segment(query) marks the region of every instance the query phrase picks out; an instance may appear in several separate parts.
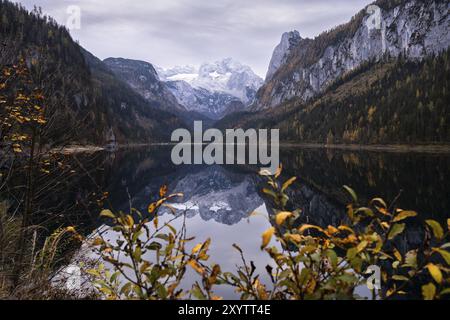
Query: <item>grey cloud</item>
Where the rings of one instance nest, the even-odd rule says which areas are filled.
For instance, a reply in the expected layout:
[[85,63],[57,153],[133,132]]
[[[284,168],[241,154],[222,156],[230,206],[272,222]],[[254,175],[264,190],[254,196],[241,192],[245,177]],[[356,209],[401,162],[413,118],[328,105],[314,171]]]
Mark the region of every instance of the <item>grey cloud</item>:
[[372,1],[366,0],[331,1],[327,0],[306,1],[298,0],[182,0],[136,0],[132,1],[108,0],[22,0],[22,4],[31,9],[34,5],[41,6],[44,12],[54,17],[60,23],[64,24],[67,19],[66,8],[70,5],[79,5],[82,11],[82,30],[73,30],[72,34],[85,48],[101,58],[112,56],[140,59],[165,67],[176,65],[197,64],[230,56],[250,66],[261,76],[265,74],[273,49],[278,43],[283,32],[297,29],[303,37],[313,37],[322,32],[348,20]]

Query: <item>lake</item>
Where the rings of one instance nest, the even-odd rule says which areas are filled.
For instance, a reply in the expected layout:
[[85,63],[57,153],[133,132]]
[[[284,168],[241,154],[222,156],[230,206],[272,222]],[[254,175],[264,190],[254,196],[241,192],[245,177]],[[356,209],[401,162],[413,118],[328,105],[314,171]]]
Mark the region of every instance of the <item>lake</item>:
[[[95,175],[91,175],[90,181],[95,180],[96,187],[109,193],[109,202],[106,206],[114,210],[128,211],[131,202],[133,207],[145,213],[148,205],[156,196],[161,185],[167,185],[170,192],[182,192],[185,196],[173,205],[179,210],[186,211],[188,236],[196,236],[195,244],[211,238],[210,263],[219,263],[224,271],[232,271],[240,261],[240,255],[231,247],[236,242],[244,251],[248,261],[253,260],[266,281],[265,268],[269,260],[267,255],[260,250],[261,234],[271,226],[267,218],[266,202],[261,193],[262,181],[257,174],[258,168],[246,166],[173,165],[170,158],[171,146],[157,146],[119,150],[114,153],[96,153]],[[284,167],[282,180],[295,176],[299,179],[291,188],[289,194],[292,208],[302,208],[302,222],[325,226],[339,224],[345,217],[345,205],[350,199],[341,186],[350,185],[357,193],[362,205],[374,197],[381,197],[390,202],[397,198],[396,207],[417,211],[420,219],[433,218],[443,223],[450,215],[449,179],[450,155],[443,153],[404,153],[373,151],[355,151],[319,148],[290,147],[280,149],[280,157]],[[419,244],[422,240],[420,233],[413,232],[403,235],[399,244],[405,248]],[[227,298],[237,297],[231,288],[218,287],[217,294]],[[78,186],[80,194],[87,194],[92,185],[86,182]],[[161,221],[171,218],[171,212],[161,212]],[[195,276],[192,271],[187,278],[185,286],[194,281]],[[97,217],[98,212],[92,212],[92,218],[98,226],[102,223]],[[249,218],[249,214],[256,211],[260,213]],[[180,228],[181,220],[172,225]],[[109,233],[110,238],[116,236]]]

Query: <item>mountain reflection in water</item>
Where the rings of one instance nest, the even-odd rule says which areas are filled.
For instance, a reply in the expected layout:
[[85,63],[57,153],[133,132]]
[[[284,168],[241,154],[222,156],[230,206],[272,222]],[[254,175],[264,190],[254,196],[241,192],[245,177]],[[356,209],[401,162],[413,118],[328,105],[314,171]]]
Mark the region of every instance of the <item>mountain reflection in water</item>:
[[[160,186],[166,184],[170,192],[184,193],[184,197],[172,205],[181,212],[186,211],[188,236],[196,236],[195,244],[211,237],[210,262],[220,264],[225,271],[235,270],[235,265],[239,263],[239,255],[232,247],[233,243],[240,244],[249,261],[254,260],[260,274],[265,275],[265,267],[269,261],[268,256],[260,250],[261,235],[270,225],[267,215],[272,213],[271,207],[261,195],[262,179],[257,175],[258,169],[244,166],[198,166],[194,165],[174,166],[170,159],[170,147],[153,147],[140,149],[122,150],[114,154],[105,153],[104,172],[100,185],[109,195],[111,209],[128,211],[130,205],[144,213],[151,201],[155,200]],[[398,207],[419,211],[419,219],[432,218],[442,222],[449,217],[449,176],[450,154],[426,154],[363,152],[292,148],[281,150],[281,161],[284,167],[282,180],[296,175],[299,179],[289,191],[290,208],[302,208],[301,223],[311,223],[323,226],[337,225],[346,219],[345,207],[348,197],[341,187],[345,184],[352,187],[358,193],[361,205],[377,195],[391,202],[403,190],[397,202]],[[417,221],[412,220],[411,230],[399,239],[399,246],[404,248],[419,245],[423,235],[414,228]],[[219,288],[216,293],[227,298],[237,298],[230,288]],[[160,213],[162,221],[170,219],[172,212],[163,209]],[[181,221],[172,224],[181,228]],[[254,210],[260,214],[249,217]],[[186,280],[193,281],[194,274]]]

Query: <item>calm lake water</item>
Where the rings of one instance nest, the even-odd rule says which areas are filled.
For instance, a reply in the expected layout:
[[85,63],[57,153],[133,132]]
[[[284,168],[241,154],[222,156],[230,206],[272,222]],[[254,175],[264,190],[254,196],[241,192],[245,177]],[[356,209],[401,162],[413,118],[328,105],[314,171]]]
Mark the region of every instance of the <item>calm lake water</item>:
[[[171,147],[148,147],[140,149],[121,150],[115,153],[104,153],[97,155],[98,166],[91,180],[96,180],[97,187],[109,192],[111,209],[128,211],[129,205],[128,192],[133,206],[145,213],[148,205],[158,192],[160,186],[166,184],[171,192],[183,192],[185,197],[174,205],[181,210],[187,210],[187,235],[197,237],[193,244],[212,238],[210,263],[219,263],[224,271],[235,270],[235,265],[240,263],[240,256],[232,247],[233,243],[239,244],[244,251],[248,260],[254,261],[260,273],[265,276],[265,267],[269,262],[268,256],[260,250],[261,234],[271,226],[267,218],[266,203],[261,194],[262,182],[257,174],[258,168],[243,166],[229,166],[173,165],[170,158]],[[444,222],[450,215],[450,178],[449,174],[450,154],[393,153],[294,148],[281,149],[281,161],[284,165],[283,180],[295,175],[299,179],[290,190],[291,206],[302,209],[304,222],[326,226],[330,224],[337,225],[345,216],[345,205],[349,199],[341,186],[349,184],[358,194],[362,205],[375,196],[391,201],[399,195],[398,207],[417,211],[420,219],[432,218]],[[411,232],[402,237],[400,245],[404,248],[420,244],[422,238],[419,232]],[[237,298],[232,289],[218,287],[217,294],[227,298]],[[186,281],[186,286],[196,280],[195,273],[190,273]],[[80,184],[79,193],[83,194],[88,186]],[[170,213],[162,213],[162,220],[171,218]],[[248,218],[252,211],[256,211],[261,214]],[[172,224],[176,227],[181,225],[181,220]],[[115,234],[108,234],[112,239]]]

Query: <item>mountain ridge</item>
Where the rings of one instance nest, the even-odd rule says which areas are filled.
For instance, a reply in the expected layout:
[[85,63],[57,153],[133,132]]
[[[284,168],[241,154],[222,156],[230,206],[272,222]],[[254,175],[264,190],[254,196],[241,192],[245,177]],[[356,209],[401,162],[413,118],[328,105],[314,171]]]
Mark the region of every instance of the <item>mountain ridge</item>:
[[128,84],[138,93],[149,101],[157,101],[163,110],[175,112],[187,112],[199,114],[214,120],[218,120],[231,113],[245,110],[253,100],[257,90],[263,82],[250,68],[230,58],[226,58],[212,63],[204,63],[198,68],[191,66],[176,67],[169,69],[163,69],[144,61],[121,58],[108,58],[104,61],[115,74]]
[[[314,97],[339,77],[372,59],[380,59],[386,55],[395,58],[403,54],[410,59],[419,59],[431,54],[443,51],[450,45],[450,19],[449,14],[450,4],[446,1],[433,0],[419,1],[390,1],[380,0],[372,3],[380,9],[380,28],[369,29],[369,19],[374,18],[365,9],[356,14],[348,23],[337,27],[318,36],[314,39],[303,39],[298,36],[293,46],[288,47],[287,57],[276,58],[279,47],[286,47],[286,38],[281,42],[274,51],[274,64],[269,65],[268,79],[258,92],[251,110],[258,110],[275,107],[292,98],[298,98],[305,101]],[[276,62],[281,62],[279,67]]]
[[7,19],[0,19],[0,34],[1,50],[0,61],[2,66],[15,65],[20,57],[24,59],[31,74],[34,86],[43,90],[46,99],[45,104],[47,115],[53,119],[45,129],[45,142],[48,147],[70,143],[103,145],[107,143],[158,142],[171,140],[168,130],[187,126],[178,116],[166,111],[160,110],[137,95],[129,86],[118,79],[103,62],[84,49],[72,39],[68,30],[49,17],[43,15],[37,10],[30,12],[20,5],[0,0],[0,10]]

